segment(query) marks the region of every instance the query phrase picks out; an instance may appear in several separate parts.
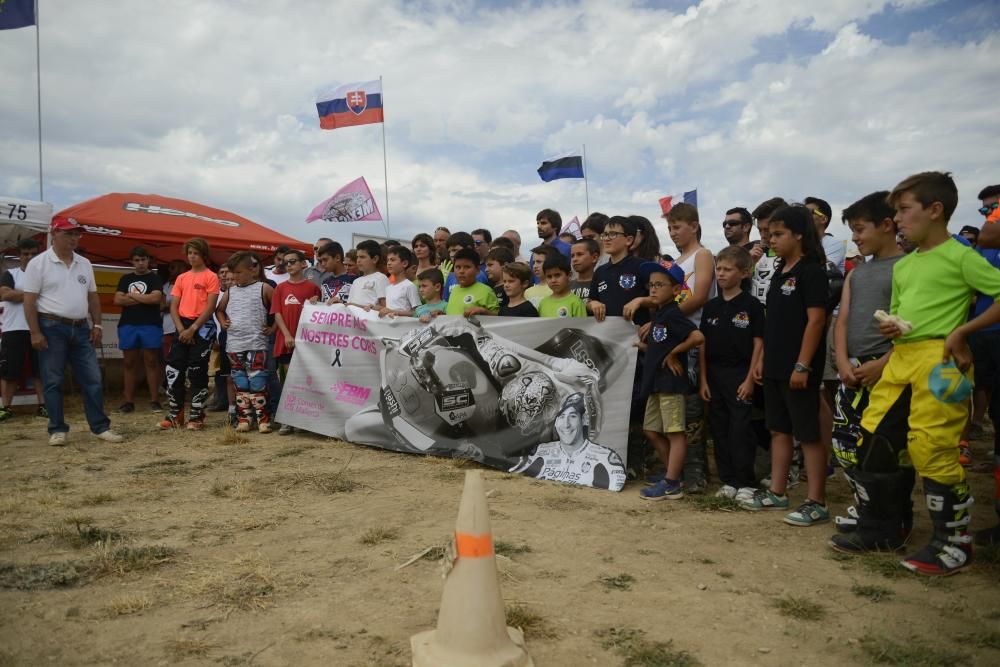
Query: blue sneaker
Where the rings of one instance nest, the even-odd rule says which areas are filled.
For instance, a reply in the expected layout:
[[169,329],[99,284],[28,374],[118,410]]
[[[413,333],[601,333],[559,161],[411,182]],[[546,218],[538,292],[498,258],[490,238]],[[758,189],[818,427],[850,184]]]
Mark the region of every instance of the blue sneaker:
[[665,470],[664,472],[654,473],[648,475],[645,479],[644,483],[648,486],[656,485],[666,479],[665,474],[666,476]]
[[654,485],[645,488],[640,491],[640,496],[642,499],[655,501],[666,500],[673,500],[683,498],[684,494],[680,482],[675,480],[668,480],[664,479]]

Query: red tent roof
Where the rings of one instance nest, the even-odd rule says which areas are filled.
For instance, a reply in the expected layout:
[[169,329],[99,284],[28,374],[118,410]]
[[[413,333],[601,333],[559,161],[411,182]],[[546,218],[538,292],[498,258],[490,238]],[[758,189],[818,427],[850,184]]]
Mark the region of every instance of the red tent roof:
[[213,262],[222,263],[234,252],[240,250],[256,251],[266,258],[282,244],[309,253],[312,249],[311,244],[288,237],[231,212],[188,201],[150,194],[109,193],[66,208],[53,216],[73,217],[84,228],[79,247],[88,258],[100,262],[118,261],[127,263],[130,249],[137,245],[143,245],[157,261],[164,263],[176,259],[184,259],[182,248],[184,242],[193,237],[205,238],[210,244]]

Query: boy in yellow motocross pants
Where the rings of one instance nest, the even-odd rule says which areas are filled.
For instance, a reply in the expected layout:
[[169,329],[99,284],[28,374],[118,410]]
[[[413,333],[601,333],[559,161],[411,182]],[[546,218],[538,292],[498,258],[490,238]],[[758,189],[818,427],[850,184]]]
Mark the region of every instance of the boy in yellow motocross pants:
[[[952,239],[946,226],[958,203],[957,188],[949,173],[925,172],[908,177],[891,192],[887,201],[896,209],[895,221],[899,231],[917,249],[893,267],[890,313],[913,326],[905,333],[897,322],[882,322],[879,330],[894,343],[890,359],[872,393],[861,423],[862,432],[858,457],[869,470],[884,472],[908,457],[922,480],[933,529],[931,540],[925,547],[900,561],[908,570],[927,575],[949,575],[972,563],[972,538],[968,531],[972,499],[955,444],[967,419],[967,401],[973,387],[970,379],[971,353],[965,338],[971,333],[1000,321],[1000,303],[995,303],[975,319],[967,321],[970,298],[977,292],[996,298],[1000,297],[1000,273],[976,252]],[[905,445],[901,442],[901,434],[906,432]]]

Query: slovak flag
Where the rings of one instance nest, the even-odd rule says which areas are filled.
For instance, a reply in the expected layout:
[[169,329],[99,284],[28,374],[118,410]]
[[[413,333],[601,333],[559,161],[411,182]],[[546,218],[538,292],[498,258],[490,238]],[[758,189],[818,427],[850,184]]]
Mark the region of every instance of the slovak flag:
[[381,80],[351,83],[325,89],[318,94],[316,103],[321,129],[336,129],[344,127],[384,122],[381,86]]

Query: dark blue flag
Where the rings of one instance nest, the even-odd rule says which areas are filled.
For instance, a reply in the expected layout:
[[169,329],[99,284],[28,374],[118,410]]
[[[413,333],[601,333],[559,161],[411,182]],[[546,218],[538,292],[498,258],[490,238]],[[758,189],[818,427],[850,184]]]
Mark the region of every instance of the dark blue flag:
[[570,178],[584,178],[582,156],[577,154],[564,154],[544,161],[537,171],[541,179],[546,182],[559,179]]
[[697,189],[691,191],[687,191],[683,193],[683,202],[691,205],[697,208]]
[[30,26],[35,24],[35,0],[0,0],[0,30],[20,28]]

